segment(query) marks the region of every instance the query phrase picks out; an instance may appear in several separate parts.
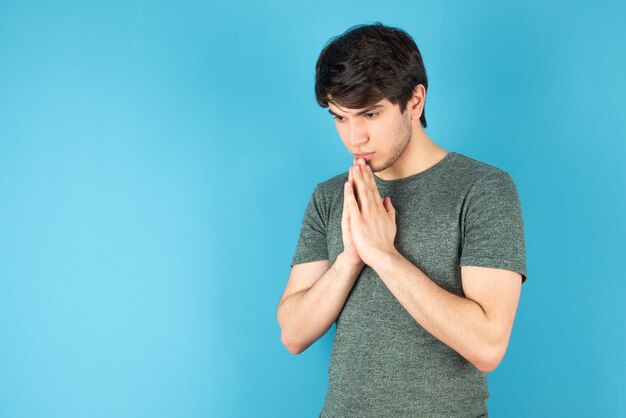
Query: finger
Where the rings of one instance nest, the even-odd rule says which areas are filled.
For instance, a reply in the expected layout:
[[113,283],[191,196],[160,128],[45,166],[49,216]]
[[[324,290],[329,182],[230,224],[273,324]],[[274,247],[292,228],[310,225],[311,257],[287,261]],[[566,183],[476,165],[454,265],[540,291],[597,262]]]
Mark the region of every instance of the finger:
[[362,157],[358,160],[363,178],[364,183],[366,187],[371,200],[375,197],[373,191],[372,183],[373,181],[371,172],[371,168],[370,168]]
[[345,220],[347,215],[348,208],[347,207],[347,200],[345,186],[344,187],[344,196],[343,203],[342,216],[342,220]]
[[363,158],[359,158],[357,161],[361,167],[364,182],[366,186],[370,202],[373,202],[372,205],[381,208],[383,203],[379,203],[378,199],[380,196],[375,181],[373,173],[369,164]]
[[349,181],[350,181],[353,193],[357,202],[357,206],[361,209],[361,205],[360,203],[358,194],[356,192],[356,184],[354,172],[355,172],[355,166],[351,166],[349,169]]
[[350,182],[346,182],[344,186],[345,194],[346,204],[348,208],[348,215],[351,221],[354,220],[358,220],[360,213],[355,197],[352,184]]
[[391,202],[391,200],[389,196],[388,196],[384,198],[384,206],[388,213],[391,215],[394,222],[395,224],[396,216],[396,211]]
[[380,207],[382,204],[378,205],[378,198],[381,197],[376,184],[373,172],[370,165],[366,163],[366,162],[363,158],[359,158],[358,161],[362,168],[365,182],[369,190],[368,190],[371,197],[371,201],[376,202],[376,205]]
[[[344,184],[344,196],[343,203],[342,216],[342,220],[348,220],[349,218],[349,210],[347,202],[348,202],[347,191],[347,189]],[[352,186],[349,187],[352,188]]]
[[370,166],[366,164],[366,173],[365,177],[367,178],[367,184],[370,191],[370,195],[372,196],[372,201],[377,202],[381,199],[379,204],[376,205],[382,208],[382,197],[381,197],[376,184],[373,172]]
[[364,176],[362,172],[362,167],[357,164],[354,168],[354,180],[355,180],[358,197],[362,213],[370,210],[371,203],[370,202],[371,196],[369,195],[369,191],[365,183]]

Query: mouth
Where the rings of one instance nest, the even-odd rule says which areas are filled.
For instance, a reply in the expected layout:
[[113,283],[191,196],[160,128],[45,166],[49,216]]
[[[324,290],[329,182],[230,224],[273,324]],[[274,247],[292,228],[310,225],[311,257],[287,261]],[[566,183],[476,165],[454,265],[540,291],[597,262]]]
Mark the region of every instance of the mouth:
[[356,159],[360,158],[364,158],[367,161],[374,157],[373,156],[375,152],[371,152],[373,153],[355,154],[353,154]]

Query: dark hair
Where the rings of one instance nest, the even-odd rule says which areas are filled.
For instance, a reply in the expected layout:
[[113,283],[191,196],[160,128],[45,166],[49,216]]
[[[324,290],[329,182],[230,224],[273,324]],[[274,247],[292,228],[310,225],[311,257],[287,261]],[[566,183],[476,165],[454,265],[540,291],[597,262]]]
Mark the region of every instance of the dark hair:
[[[421,83],[427,91],[428,82],[420,51],[411,36],[403,30],[378,23],[353,26],[342,34],[331,39],[321,52],[316,64],[315,88],[316,100],[321,107],[328,107],[328,102],[349,108],[364,108],[386,98],[393,104],[399,104],[401,113],[405,111],[408,102],[413,95],[415,87]],[[424,110],[420,118],[422,127],[427,127]]]

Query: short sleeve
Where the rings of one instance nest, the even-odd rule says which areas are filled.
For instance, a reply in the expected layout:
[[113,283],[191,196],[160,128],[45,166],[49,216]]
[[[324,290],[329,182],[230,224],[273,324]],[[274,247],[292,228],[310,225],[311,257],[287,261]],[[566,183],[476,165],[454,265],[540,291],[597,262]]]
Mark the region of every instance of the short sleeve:
[[526,256],[523,220],[520,201],[517,189],[511,177],[507,172],[501,170],[489,173],[474,184],[470,190],[467,197],[460,265],[467,265],[505,269],[515,271],[522,274],[522,284],[527,280]]
[[295,253],[291,261],[291,265],[320,260],[328,259],[328,253],[326,233],[327,219],[325,215],[326,211],[323,202],[324,201],[319,189],[319,185],[317,185],[311,196],[302,219],[300,232],[296,247]]

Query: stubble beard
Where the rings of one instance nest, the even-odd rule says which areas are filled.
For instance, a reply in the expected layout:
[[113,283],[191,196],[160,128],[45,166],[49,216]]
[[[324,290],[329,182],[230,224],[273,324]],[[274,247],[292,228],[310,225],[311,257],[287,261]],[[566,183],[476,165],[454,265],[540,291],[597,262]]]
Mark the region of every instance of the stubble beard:
[[390,150],[389,158],[380,165],[370,165],[373,172],[378,172],[383,171],[389,167],[392,166],[405,150],[410,142],[412,135],[411,119],[407,116],[403,117],[403,122],[398,133],[397,138]]

